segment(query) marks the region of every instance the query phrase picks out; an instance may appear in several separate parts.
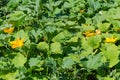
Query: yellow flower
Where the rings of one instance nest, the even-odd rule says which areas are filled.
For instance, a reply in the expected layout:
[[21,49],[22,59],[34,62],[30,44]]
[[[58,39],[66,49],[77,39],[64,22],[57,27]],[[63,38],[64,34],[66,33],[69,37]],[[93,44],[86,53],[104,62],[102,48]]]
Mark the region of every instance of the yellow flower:
[[86,31],[83,33],[86,37],[88,37],[95,36],[96,34],[94,31],[90,30]]
[[81,13],[85,12],[85,10],[80,10],[80,14]]
[[22,47],[24,44],[24,40],[19,38],[18,38],[14,41],[12,41],[10,42],[12,49],[19,47]]
[[5,28],[4,31],[5,33],[9,33],[10,34],[14,31],[14,27],[9,27],[11,28]]
[[117,38],[116,38],[110,37],[112,38],[105,38],[105,42],[112,43],[116,42],[117,40]]

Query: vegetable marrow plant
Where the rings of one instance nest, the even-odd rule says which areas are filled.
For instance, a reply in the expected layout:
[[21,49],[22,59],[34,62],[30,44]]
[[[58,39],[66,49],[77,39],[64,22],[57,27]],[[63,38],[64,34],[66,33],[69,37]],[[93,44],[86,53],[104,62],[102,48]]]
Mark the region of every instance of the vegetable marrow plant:
[[120,80],[120,0],[0,0],[0,80]]

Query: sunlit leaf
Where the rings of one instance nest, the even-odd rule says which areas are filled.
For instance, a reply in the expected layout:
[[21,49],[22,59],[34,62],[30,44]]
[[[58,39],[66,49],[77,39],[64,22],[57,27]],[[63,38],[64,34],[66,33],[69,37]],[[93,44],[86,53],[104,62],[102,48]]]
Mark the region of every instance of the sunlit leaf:
[[78,42],[78,37],[71,37],[71,39],[67,42]]
[[114,80],[114,78],[106,77],[104,77],[104,80]]
[[52,41],[55,42],[63,42],[66,38],[71,36],[71,35],[68,31],[64,31],[62,32],[61,32],[54,37],[53,37]]
[[112,44],[107,43],[109,44],[104,44],[101,49],[103,53],[103,57],[104,55],[105,57],[108,61],[109,62],[109,66],[110,68],[116,65],[119,61],[119,54],[118,47],[111,43]]
[[103,63],[101,61],[102,55],[100,53],[95,55],[90,55],[86,58],[83,58],[81,61],[83,66],[89,69],[96,69],[100,67],[100,65],[101,67]]
[[20,0],[10,0],[8,4],[7,5],[10,9],[12,7],[13,8],[17,6],[19,4]]
[[50,47],[52,53],[58,54],[62,54],[62,47],[60,43],[59,42],[55,42],[51,44]]
[[20,20],[24,18],[25,16],[24,12],[20,11],[14,11],[16,12],[9,14],[7,17],[10,19],[8,20],[15,21]]
[[43,65],[44,61],[41,60],[40,57],[35,57],[37,58],[30,58],[29,61],[29,66],[32,67],[41,67]]
[[98,26],[99,30],[103,31],[107,31],[111,24],[109,23],[100,23],[96,26]]
[[24,66],[25,62],[26,64],[27,58],[20,53],[16,53],[18,54],[12,59],[12,64],[14,64],[14,66],[18,68]]
[[88,39],[87,43],[88,41],[88,45],[89,45],[94,48],[94,49],[99,47],[101,41],[101,37],[99,36],[93,36],[89,38]]
[[20,80],[16,78],[18,77],[17,76],[19,72],[17,70],[16,72],[8,73],[9,74],[0,75],[0,78],[7,80]]
[[42,51],[46,51],[47,50],[48,52],[49,48],[49,45],[45,42],[39,42],[37,45],[37,49],[41,50]]
[[67,68],[68,69],[72,68],[72,66],[74,63],[74,61],[69,57],[65,57],[63,60],[62,64],[62,68],[65,69]]
[[56,61],[52,58],[49,57],[45,59],[45,65],[48,67],[55,68],[57,64],[56,65]]

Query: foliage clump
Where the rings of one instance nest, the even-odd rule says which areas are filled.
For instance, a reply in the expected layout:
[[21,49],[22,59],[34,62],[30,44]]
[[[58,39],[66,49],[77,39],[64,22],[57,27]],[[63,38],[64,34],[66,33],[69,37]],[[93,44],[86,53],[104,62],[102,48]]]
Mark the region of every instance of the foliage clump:
[[120,18],[120,0],[0,0],[0,79],[3,80],[120,80],[120,73],[119,69],[120,61]]

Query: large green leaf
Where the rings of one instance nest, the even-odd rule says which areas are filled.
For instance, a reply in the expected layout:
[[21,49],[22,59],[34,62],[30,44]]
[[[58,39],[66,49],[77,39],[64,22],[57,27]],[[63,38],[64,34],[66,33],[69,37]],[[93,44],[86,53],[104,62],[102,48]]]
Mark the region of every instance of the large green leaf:
[[73,60],[71,60],[73,59],[69,57],[65,57],[63,60],[62,64],[62,68],[65,69],[67,68],[68,69],[72,68],[72,65],[75,64]]
[[31,30],[30,32],[32,37],[33,36],[34,37],[36,42],[38,42],[39,39],[42,35],[43,31],[41,29],[37,29],[37,31],[35,30]]
[[97,1],[92,0],[88,0],[89,7],[95,11],[99,9],[101,6],[99,2]]
[[[56,27],[52,26],[47,26],[45,29],[46,32],[50,33],[54,33],[56,31]],[[52,24],[53,26],[53,23]]]
[[101,37],[99,36],[95,36],[88,38],[88,39],[87,43],[88,41],[88,45],[89,45],[94,49],[99,47],[101,41]]
[[71,7],[70,3],[66,2],[64,2],[63,8],[70,8]]
[[54,13],[55,14],[59,14],[61,11],[61,9],[57,8],[55,8]]
[[19,73],[17,70],[16,72],[8,73],[9,74],[0,75],[0,79],[1,78],[5,80],[20,80],[16,78]]
[[58,42],[53,42],[55,43],[51,43],[50,48],[52,53],[58,54],[62,54],[62,47],[60,43]]
[[15,12],[8,15],[6,16],[10,19],[8,20],[15,21],[20,20],[24,18],[25,16],[25,15],[23,11],[15,11]]
[[80,56],[82,57],[84,57],[88,56],[88,55],[93,53],[93,47],[90,46],[85,38],[82,38],[81,42],[82,48],[83,49],[85,49],[81,52]]
[[116,7],[118,8],[112,8],[108,10],[108,11],[104,13],[106,18],[106,20],[110,21],[110,22],[114,20],[119,20],[120,18],[119,14],[120,16],[119,10],[120,12],[120,7]]
[[113,29],[118,30],[120,31],[120,21],[118,20],[114,20],[112,21],[113,27]]
[[108,43],[107,45],[107,43],[103,45],[101,49],[103,54],[104,57],[105,55],[105,57],[109,62],[109,67],[111,68],[116,65],[119,61],[119,53],[118,48],[115,44],[109,43],[111,44]]
[[37,57],[35,58],[30,58],[29,61],[29,66],[32,67],[37,66],[38,67],[42,67],[40,66],[44,63],[43,62],[40,58],[41,57]]
[[20,53],[16,53],[18,54],[12,59],[12,64],[14,64],[14,66],[18,68],[24,66],[25,62],[26,64],[27,58]]
[[29,61],[29,65],[31,69],[31,70],[40,71],[44,70],[44,68],[42,66],[44,62],[45,61],[41,60],[39,56],[35,58],[30,58]]
[[41,50],[42,51],[48,51],[49,49],[49,45],[45,42],[39,42],[37,45],[37,49]]
[[103,31],[107,31],[111,24],[109,23],[98,23],[97,25],[99,30]]
[[25,38],[23,39],[28,38],[28,36],[27,31],[26,33],[23,29],[21,30],[20,30],[14,34],[15,39],[16,38],[20,37],[21,38]]
[[57,65],[55,60],[53,58],[49,57],[45,59],[45,64],[46,66],[54,69],[56,66]]
[[105,80],[116,80],[114,78],[106,77],[102,78]]
[[76,36],[73,37],[72,36],[68,42],[78,42],[78,37]]
[[97,69],[102,66],[103,63],[101,61],[102,55],[99,53],[95,55],[90,55],[86,58],[81,59],[81,62],[83,66],[89,69]]
[[64,30],[66,31],[61,32],[54,37],[53,37],[52,41],[55,42],[63,42],[66,38],[71,36],[71,35],[68,31]]
[[74,21],[68,21],[66,22],[67,24],[68,25],[70,26],[75,25],[76,22]]
[[75,62],[79,63],[80,62],[80,58],[81,56],[77,54],[70,54],[69,57],[70,58]]
[[10,0],[8,4],[6,5],[10,8],[13,8],[17,6],[21,0]]

